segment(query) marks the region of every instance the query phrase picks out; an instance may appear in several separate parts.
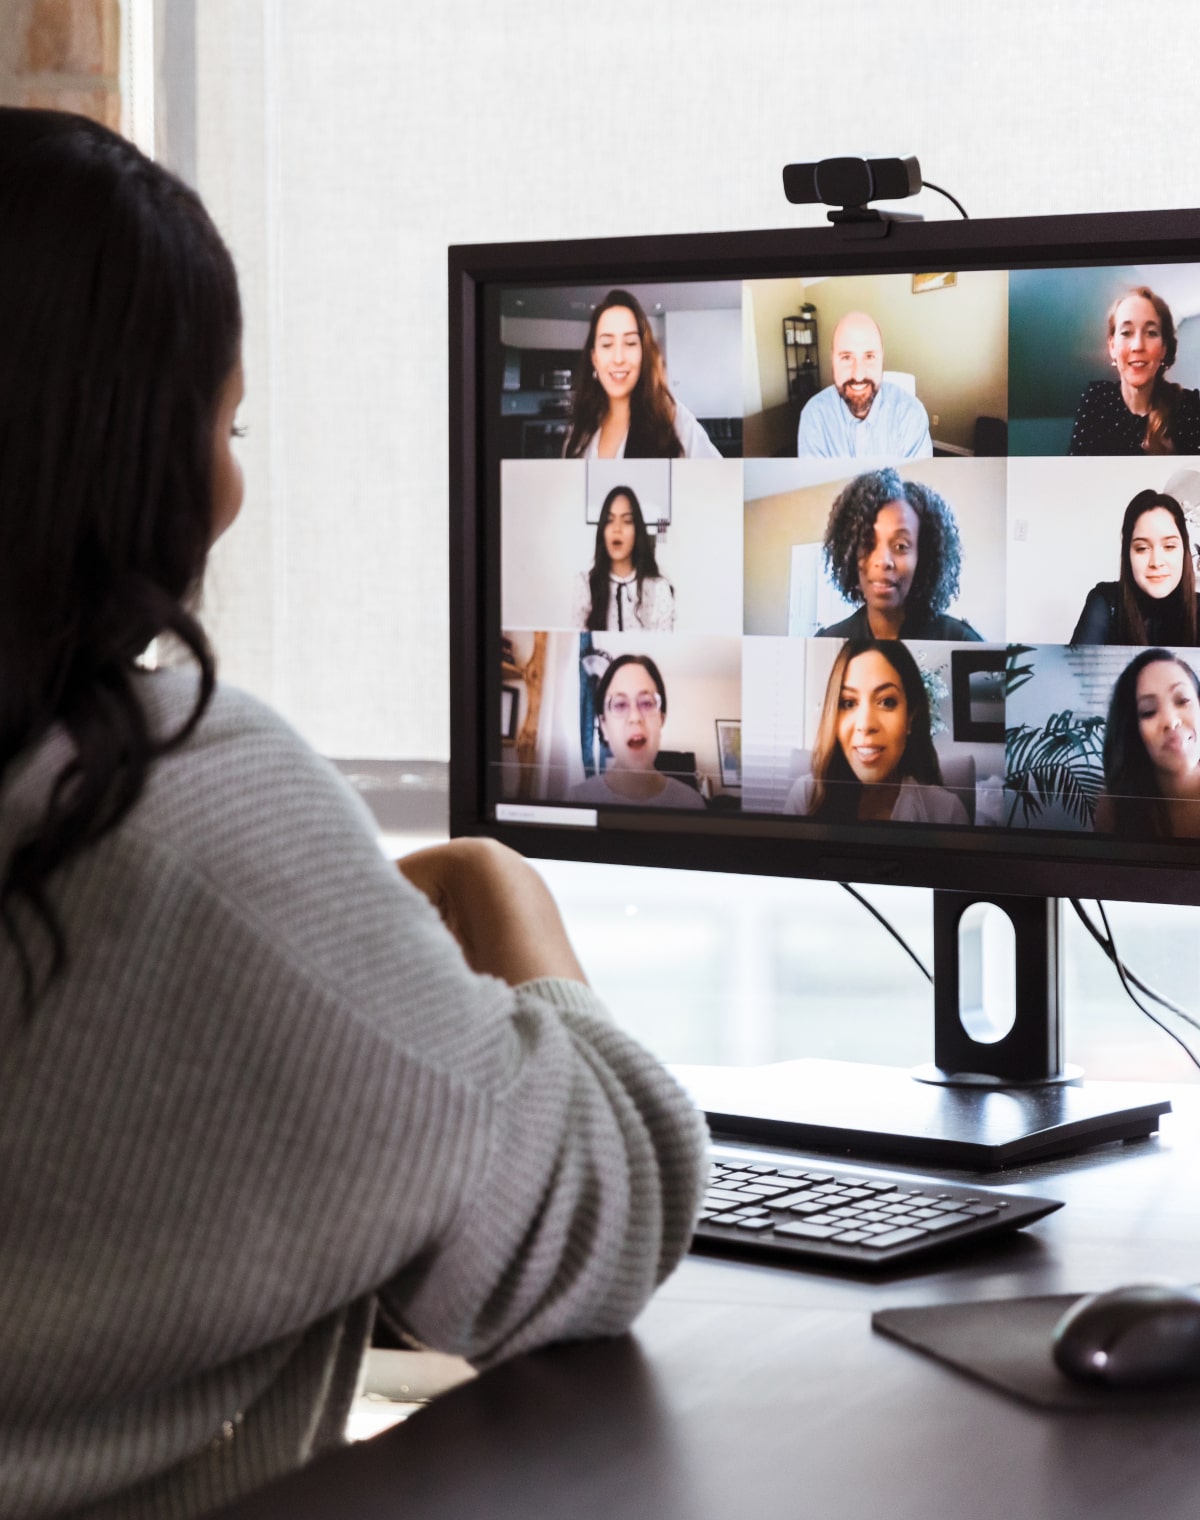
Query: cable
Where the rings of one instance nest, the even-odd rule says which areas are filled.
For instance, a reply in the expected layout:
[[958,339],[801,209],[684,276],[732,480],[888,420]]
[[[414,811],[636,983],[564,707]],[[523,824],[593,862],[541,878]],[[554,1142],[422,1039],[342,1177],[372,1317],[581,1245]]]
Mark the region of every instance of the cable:
[[958,210],[964,219],[969,219],[968,214],[958,200],[952,194],[941,187],[925,179],[922,183],[922,188],[932,190],[942,195],[949,200]]
[[[1120,962],[1120,966],[1131,984],[1136,987],[1153,1001],[1174,1014],[1193,1027],[1200,1030],[1200,1021],[1186,1009],[1148,984]],[[1108,959],[1116,966],[1120,959],[1111,937],[1107,938],[1097,929],[1078,899],[1072,898],[1070,902],[1076,914]],[[1097,905],[1104,917],[1103,906],[1097,899]],[[1106,930],[1109,925],[1105,916]]]
[[[1153,1023],[1179,1045],[1190,1061],[1200,1069],[1200,1059],[1190,1046],[1139,999],[1135,993],[1122,961],[1117,951],[1103,903],[1096,899],[1097,906],[1112,953],[1110,957],[1127,995],[1137,1008]],[[1183,1015],[1191,1024],[1197,1022],[1189,1016]]]
[[[1069,898],[1071,905],[1080,920],[1114,967],[1124,991],[1136,1008],[1179,1046],[1191,1062],[1200,1070],[1200,1058],[1182,1038],[1158,1017],[1136,994],[1135,986],[1149,998],[1193,1027],[1200,1030],[1200,1021],[1184,1008],[1149,985],[1125,966],[1118,952],[1103,902],[1095,900],[1104,928],[1103,935],[1096,927],[1078,899]],[[935,982],[932,973],[900,933],[878,909],[849,883],[839,882],[839,886],[867,910],[896,941],[930,983]]]
[[844,881],[837,884],[870,913],[897,942],[931,984],[935,981],[932,973],[903,937],[882,913],[851,885]]

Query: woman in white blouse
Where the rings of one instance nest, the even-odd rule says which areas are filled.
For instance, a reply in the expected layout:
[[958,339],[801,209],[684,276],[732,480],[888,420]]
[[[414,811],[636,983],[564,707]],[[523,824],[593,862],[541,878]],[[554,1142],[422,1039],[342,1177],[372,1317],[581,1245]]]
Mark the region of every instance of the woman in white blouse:
[[572,427],[563,453],[566,458],[721,458],[720,454],[691,412],[673,397],[667,385],[662,356],[643,309],[632,293],[614,288],[594,310],[576,377],[572,408]]
[[580,629],[598,631],[636,629],[673,631],[675,610],[673,585],[658,570],[654,540],[647,529],[638,498],[632,487],[618,484],[605,497],[597,528],[592,570],[580,573],[577,585],[574,623]]

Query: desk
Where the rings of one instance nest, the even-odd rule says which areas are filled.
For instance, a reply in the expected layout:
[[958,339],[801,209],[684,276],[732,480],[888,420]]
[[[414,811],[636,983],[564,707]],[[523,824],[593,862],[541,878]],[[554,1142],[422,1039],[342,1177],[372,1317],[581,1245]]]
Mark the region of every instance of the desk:
[[335,1453],[225,1513],[226,1520],[385,1520],[486,1516],[495,1520],[698,1520],[835,1515],[856,1520],[1105,1520],[1194,1520],[1200,1509],[1200,1405],[1163,1413],[1047,1413],[1026,1407],[872,1332],[868,1321],[874,1308],[1096,1289],[1145,1278],[1200,1279],[1200,1089],[1165,1089],[1175,1105],[1158,1138],[992,1175],[988,1183],[1064,1198],[1067,1207],[1001,1243],[954,1257],[932,1271],[868,1280],[690,1256],[622,1340],[556,1348],[511,1362],[443,1396],[399,1427],[367,1443]]

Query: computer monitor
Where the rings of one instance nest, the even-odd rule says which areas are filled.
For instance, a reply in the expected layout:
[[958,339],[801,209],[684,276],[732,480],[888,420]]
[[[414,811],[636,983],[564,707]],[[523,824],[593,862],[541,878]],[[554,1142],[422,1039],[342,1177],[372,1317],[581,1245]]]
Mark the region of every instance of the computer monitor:
[[884,225],[884,237],[838,228],[455,247],[449,251],[452,654],[451,833],[493,835],[529,855],[935,888],[936,1009],[932,1068],[886,1086],[876,1069],[785,1071],[733,1109],[697,1094],[723,1131],[986,1166],[1152,1131],[1167,1103],[1074,1084],[1061,1056],[1059,902],[1067,896],[1200,903],[1200,660],[1195,559],[1200,543],[1200,211]]

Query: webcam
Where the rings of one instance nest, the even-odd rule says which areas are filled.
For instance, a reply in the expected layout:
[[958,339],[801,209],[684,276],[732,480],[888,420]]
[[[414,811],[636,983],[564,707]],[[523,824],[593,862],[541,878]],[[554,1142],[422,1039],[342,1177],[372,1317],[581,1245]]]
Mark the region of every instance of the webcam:
[[869,201],[903,199],[919,193],[924,188],[919,163],[915,155],[903,158],[864,159],[851,157],[830,158],[816,162],[788,164],[783,170],[784,196],[793,204],[823,203],[836,208],[828,213],[828,220],[848,233],[861,236],[885,236],[891,222],[901,220],[922,220],[917,216],[880,212],[869,207]]

